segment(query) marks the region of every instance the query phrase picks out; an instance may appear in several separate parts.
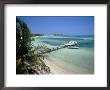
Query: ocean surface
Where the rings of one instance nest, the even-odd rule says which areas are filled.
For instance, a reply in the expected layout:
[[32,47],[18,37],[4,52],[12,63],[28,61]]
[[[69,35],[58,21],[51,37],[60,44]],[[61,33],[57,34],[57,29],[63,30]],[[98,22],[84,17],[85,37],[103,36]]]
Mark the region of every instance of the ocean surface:
[[56,47],[57,47],[66,43],[70,41],[76,41],[79,43],[75,46],[79,47],[79,49],[71,49],[65,48],[55,51],[54,51],[50,53],[48,53],[49,58],[61,66],[71,71],[76,72],[76,74],[94,74],[94,36],[84,35],[64,35],[58,36],[50,35],[46,35],[46,36],[38,38],[35,38],[35,41],[33,41],[33,44],[36,46],[41,44],[42,45],[44,44],[45,45],[49,47],[49,48]]

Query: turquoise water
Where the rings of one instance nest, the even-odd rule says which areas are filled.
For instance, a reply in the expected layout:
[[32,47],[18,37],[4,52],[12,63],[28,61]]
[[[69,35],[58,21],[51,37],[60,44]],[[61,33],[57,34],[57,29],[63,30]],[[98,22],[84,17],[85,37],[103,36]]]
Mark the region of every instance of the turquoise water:
[[94,36],[86,36],[88,35],[84,36],[85,35],[81,36],[82,35],[78,36],[66,35],[62,36],[55,36],[51,37],[53,36],[48,37],[50,36],[41,38],[39,40],[45,43],[50,45],[57,46],[64,44],[72,40],[74,40],[78,42],[78,46],[81,47],[93,47],[94,45]]
[[61,49],[57,51],[55,51],[49,54],[50,58],[60,65],[63,66],[65,66],[67,69],[77,73],[86,74],[93,74],[94,72],[94,49],[92,48],[84,48],[74,49],[70,49],[64,48],[66,49]]
[[40,43],[40,44],[44,44],[48,46],[49,47],[54,47],[65,44],[66,43],[69,41],[73,40],[78,42],[78,45],[76,45],[80,48],[78,49],[70,49],[66,48],[55,51],[52,52],[48,54],[49,58],[50,58],[55,62],[61,66],[64,67],[68,68],[67,69],[77,73],[84,74],[93,74],[94,72],[94,36],[80,35],[81,36],[65,35],[63,36],[49,36],[38,38],[35,39],[34,45],[36,45]]

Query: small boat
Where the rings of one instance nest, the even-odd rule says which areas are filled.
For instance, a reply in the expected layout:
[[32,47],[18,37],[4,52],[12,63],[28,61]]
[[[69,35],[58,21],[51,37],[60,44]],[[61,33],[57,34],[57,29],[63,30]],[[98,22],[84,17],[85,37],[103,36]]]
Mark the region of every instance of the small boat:
[[69,42],[64,45],[67,46],[73,46],[77,45],[77,42],[75,41],[69,41]]
[[74,46],[78,44],[77,43],[76,41],[69,41],[69,42],[64,45],[69,49],[78,49],[79,47]]

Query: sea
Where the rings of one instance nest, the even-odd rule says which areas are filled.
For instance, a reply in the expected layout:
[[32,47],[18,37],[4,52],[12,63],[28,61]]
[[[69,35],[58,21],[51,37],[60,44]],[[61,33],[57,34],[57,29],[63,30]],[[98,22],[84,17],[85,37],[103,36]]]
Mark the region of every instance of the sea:
[[75,46],[79,47],[79,49],[71,49],[65,48],[51,52],[52,53],[48,53],[49,58],[61,66],[67,69],[68,70],[75,72],[75,74],[94,74],[94,35],[57,35],[59,36],[51,35],[45,35],[45,36],[37,38],[35,38],[34,45],[37,46],[39,44],[43,44],[51,48],[52,47],[57,47],[61,45],[65,45],[64,44],[69,42],[70,41],[76,41],[79,43]]

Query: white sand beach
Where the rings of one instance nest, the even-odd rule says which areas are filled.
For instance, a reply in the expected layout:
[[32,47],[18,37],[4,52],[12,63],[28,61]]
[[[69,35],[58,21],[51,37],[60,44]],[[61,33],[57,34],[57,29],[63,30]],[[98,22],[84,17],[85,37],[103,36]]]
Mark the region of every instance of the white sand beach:
[[[50,53],[45,54],[49,57],[45,57],[44,61],[47,66],[49,66],[52,74],[93,74],[94,72],[94,47],[80,47],[79,45],[79,49],[71,49],[65,48],[54,51]],[[42,45],[46,46],[51,49],[54,48],[58,47],[60,45],[56,46],[55,46],[56,44],[60,42],[62,42],[62,41],[55,38],[42,38],[38,39],[38,37],[36,40],[32,42],[34,46]],[[54,42],[55,45],[48,44],[51,43],[53,44]],[[84,43],[84,44],[83,43],[81,44],[83,45],[85,45],[85,43],[85,42]],[[85,41],[85,40],[82,40],[82,43],[83,41]],[[81,43],[81,40],[80,42]],[[91,41],[90,42],[91,44]]]
[[52,74],[77,74],[79,73],[74,71],[68,70],[66,69],[68,68],[65,68],[59,65],[48,57],[47,56],[44,60],[45,64],[50,67],[51,73]]

